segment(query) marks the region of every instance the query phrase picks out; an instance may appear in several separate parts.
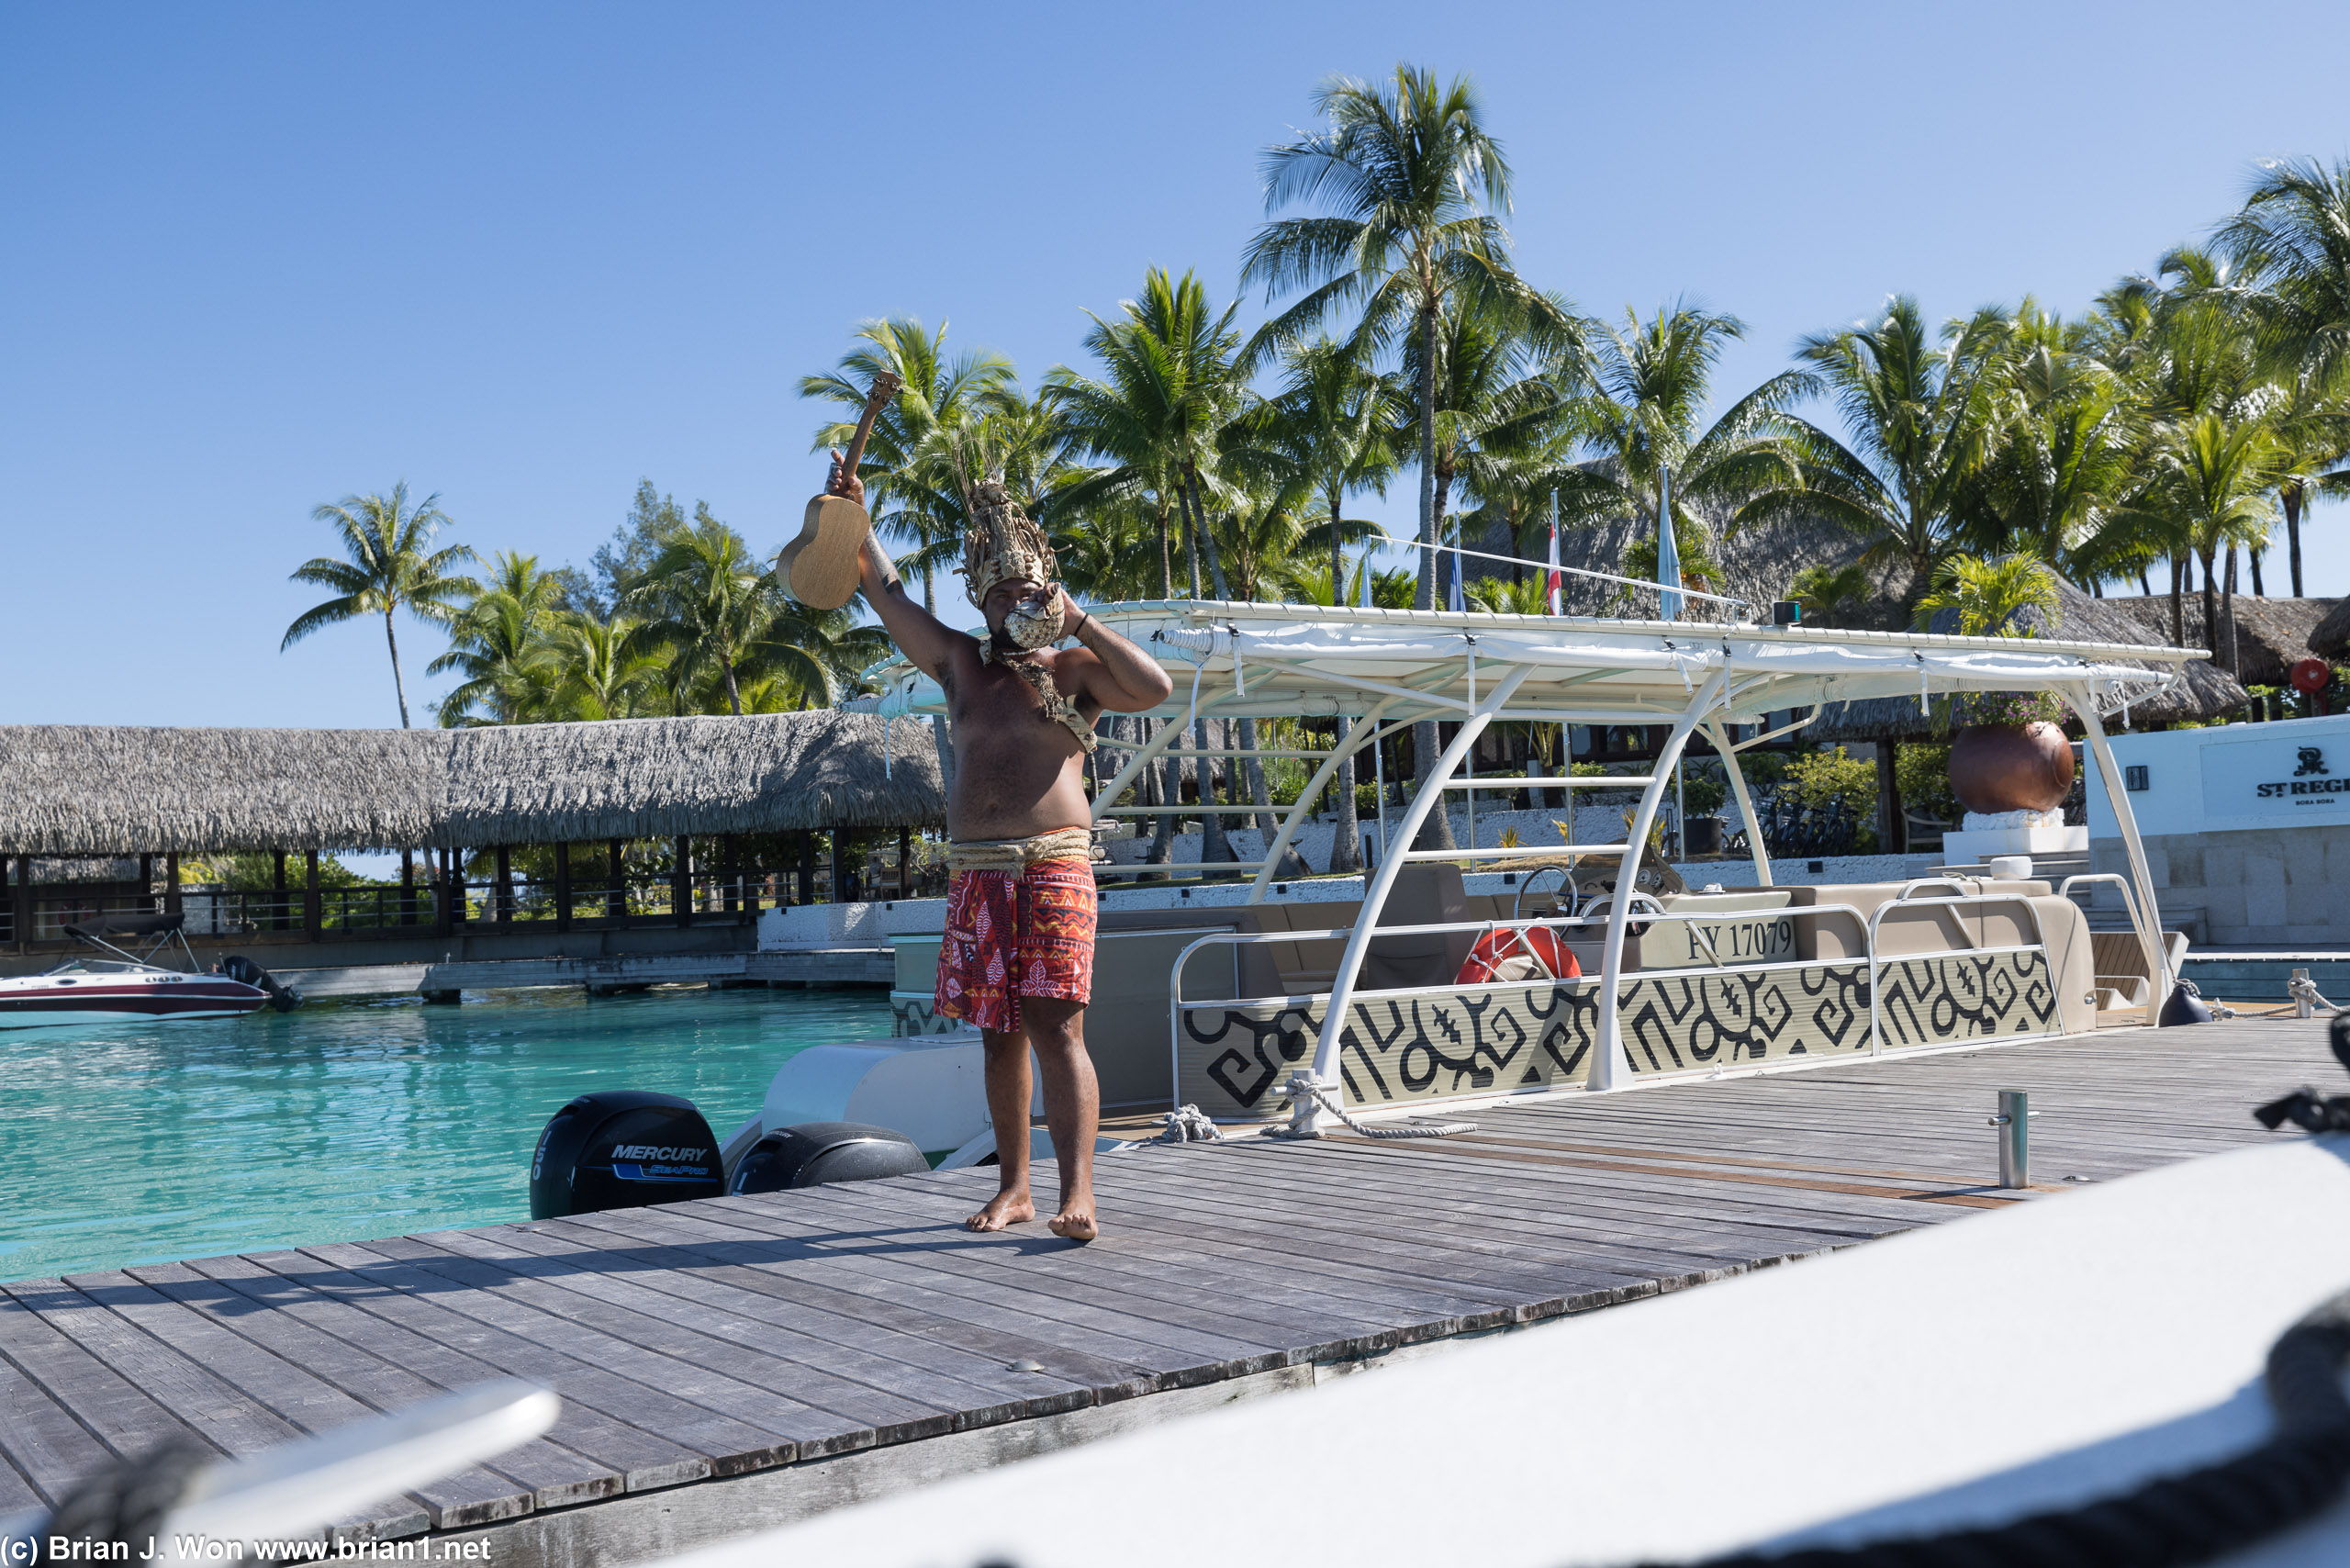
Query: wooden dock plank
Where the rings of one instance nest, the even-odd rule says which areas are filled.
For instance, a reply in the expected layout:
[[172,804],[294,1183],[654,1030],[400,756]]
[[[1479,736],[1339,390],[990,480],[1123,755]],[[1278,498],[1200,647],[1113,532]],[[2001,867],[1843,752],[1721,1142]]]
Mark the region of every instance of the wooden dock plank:
[[[797,1455],[799,1442],[864,1439],[871,1429],[633,1343],[581,1316],[565,1318],[520,1300],[473,1271],[465,1260],[394,1238],[386,1241],[305,1249],[315,1256],[361,1270],[381,1288],[434,1294],[436,1304],[488,1331],[503,1355],[561,1379],[557,1392],[707,1455],[716,1474],[735,1473],[786,1462]],[[746,1408],[766,1404],[765,1417],[746,1416]]]
[[[380,1412],[314,1374],[308,1369],[237,1335],[125,1271],[73,1276],[70,1282],[94,1302],[187,1359],[301,1433],[319,1434]],[[520,1516],[535,1506],[532,1489],[480,1466],[469,1466],[413,1491],[435,1529],[453,1529]]]
[[[786,1361],[801,1357],[856,1382],[936,1406],[943,1398],[954,1411],[974,1414],[988,1412],[990,1398],[1004,1399],[1026,1415],[1084,1404],[1080,1391],[1040,1374],[1010,1372],[1004,1364],[836,1313],[809,1312],[728,1284],[702,1281],[672,1264],[638,1268],[642,1249],[567,1240],[531,1225],[479,1231],[433,1233],[420,1238],[539,1274],[559,1286],[653,1312],[705,1333]],[[607,1272],[623,1257],[629,1271],[623,1280]]]
[[[746,1232],[667,1209],[646,1209],[583,1216],[560,1222],[540,1222],[540,1228],[561,1234],[601,1230],[644,1247],[648,1261],[666,1265],[665,1282],[688,1277],[767,1297],[793,1308],[811,1308],[867,1323],[963,1354],[998,1360],[1006,1367],[1024,1360],[1040,1364],[1043,1377],[1113,1398],[1132,1397],[1157,1387],[1156,1376],[1139,1363],[1024,1331],[1008,1332],[969,1318],[946,1313],[894,1292],[862,1294],[809,1269],[769,1263],[763,1243]],[[1100,1348],[1111,1352],[1124,1348],[1113,1341]]]
[[[210,1277],[184,1263],[140,1266],[124,1271],[292,1363],[307,1369],[378,1411],[397,1410],[448,1392],[408,1368],[325,1333],[300,1310],[269,1310],[259,1293],[241,1289],[233,1280]],[[509,1450],[486,1471],[510,1478],[527,1488],[533,1507],[565,1506],[618,1494],[623,1479],[610,1469],[542,1438]]]
[[1,1506],[12,1510],[55,1503],[74,1483],[107,1462],[113,1456],[79,1421],[15,1365],[0,1357],[0,1487],[13,1500]]
[[510,1376],[535,1378],[565,1395],[564,1414],[553,1434],[566,1446],[614,1467],[622,1477],[624,1491],[632,1492],[702,1479],[712,1473],[709,1455],[640,1427],[632,1420],[609,1416],[588,1399],[573,1397],[564,1380],[578,1370],[590,1383],[600,1383],[589,1369],[481,1327],[425,1297],[378,1279],[368,1279],[303,1251],[248,1255],[243,1260],[352,1311],[358,1321],[343,1320],[338,1327],[356,1343],[398,1345],[411,1366],[444,1383],[452,1368],[459,1383]]
[[[258,1453],[299,1437],[298,1429],[196,1361],[140,1331],[138,1327],[65,1281],[33,1281],[0,1285],[0,1291],[39,1315],[40,1328],[72,1344],[83,1356],[104,1365],[119,1384],[136,1391],[166,1415],[161,1423],[140,1418],[128,1401],[116,1397],[109,1401],[116,1410],[128,1412],[145,1428],[122,1452],[130,1458],[162,1442],[191,1435],[231,1458]],[[403,1529],[413,1515],[419,1522],[428,1518],[419,1504],[406,1499],[389,1499],[356,1516],[362,1526]],[[120,1276],[81,1276],[103,1286]],[[34,1370],[19,1357],[18,1365]]]

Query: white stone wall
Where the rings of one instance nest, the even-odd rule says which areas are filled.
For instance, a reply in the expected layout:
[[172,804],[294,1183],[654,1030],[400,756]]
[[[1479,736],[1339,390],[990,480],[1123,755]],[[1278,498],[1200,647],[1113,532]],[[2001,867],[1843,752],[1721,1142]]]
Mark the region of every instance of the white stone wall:
[[[2350,824],[2144,836],[2149,872],[2165,926],[2188,931],[2204,944],[2297,947],[2350,943]],[[2127,857],[2120,837],[2091,839],[2091,869],[2129,876]],[[2098,907],[2119,911],[2122,906],[2120,891],[2106,883],[2094,890]]]

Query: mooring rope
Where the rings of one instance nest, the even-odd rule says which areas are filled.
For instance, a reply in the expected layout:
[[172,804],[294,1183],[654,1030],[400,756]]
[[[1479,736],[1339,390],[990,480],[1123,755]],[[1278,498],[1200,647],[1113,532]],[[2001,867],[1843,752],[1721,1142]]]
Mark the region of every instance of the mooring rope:
[[1164,1144],[1180,1144],[1192,1142],[1222,1141],[1223,1136],[1212,1119],[1194,1103],[1188,1103],[1165,1115],[1165,1129],[1156,1141]]
[[1302,1070],[1293,1073],[1282,1091],[1292,1103],[1293,1118],[1290,1126],[1272,1129],[1266,1136],[1287,1138],[1319,1137],[1322,1134],[1311,1125],[1310,1105],[1316,1102],[1333,1113],[1351,1130],[1367,1138],[1382,1140],[1432,1138],[1464,1134],[1477,1130],[1474,1123],[1417,1123],[1386,1126],[1367,1124],[1348,1112],[1338,1096],[1310,1071]]

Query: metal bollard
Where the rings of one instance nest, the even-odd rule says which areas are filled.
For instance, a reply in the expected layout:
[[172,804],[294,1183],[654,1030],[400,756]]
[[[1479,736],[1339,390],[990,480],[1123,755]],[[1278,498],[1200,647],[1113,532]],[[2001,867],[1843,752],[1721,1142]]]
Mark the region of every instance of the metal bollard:
[[2030,1185],[2028,1120],[2038,1114],[2030,1110],[2028,1092],[2004,1090],[1998,1093],[1999,1114],[1988,1119],[1988,1124],[1999,1128],[1999,1187],[2022,1190]]
[[2310,982],[2309,969],[2305,968],[2293,968],[2288,981],[2288,993],[2294,1001],[2296,1019],[2309,1019],[2315,1016],[2315,1008],[2312,997],[2314,988]]

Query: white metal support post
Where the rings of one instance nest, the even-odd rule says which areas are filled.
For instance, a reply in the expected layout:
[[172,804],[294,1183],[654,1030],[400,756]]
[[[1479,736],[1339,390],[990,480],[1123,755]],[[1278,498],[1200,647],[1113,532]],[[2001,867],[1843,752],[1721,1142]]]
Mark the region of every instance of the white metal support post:
[[1728,778],[1744,824],[1759,886],[1766,888],[1774,886],[1769,854],[1735,750],[1721,722],[1708,719],[1705,726],[1708,737],[1724,763]]
[[2160,1011],[2169,999],[2173,985],[2162,936],[2159,913],[2143,844],[2126,794],[2124,780],[2111,753],[2091,693],[2085,682],[2055,688],[2083,722],[2086,736],[2119,826],[2138,897],[2137,925],[2153,988],[2147,1010],[2149,1026],[2159,1026]]
[[[1101,812],[1106,807],[1114,804],[1118,797],[1146,768],[1158,760],[1189,728],[1191,713],[1181,719],[1167,719],[1158,734],[1134,752],[1126,765],[1098,792],[1092,803],[1092,818],[1097,826],[1102,820]],[[1219,693],[1198,704],[1195,713],[1206,714],[1234,698],[1234,693]],[[1164,814],[1183,814],[1179,808]]]
[[[1365,898],[1334,979],[1312,1070],[1316,1080],[1335,1090],[1338,1083],[1339,1054],[1353,990],[1384,903],[1402,868],[1408,863],[1402,853],[1387,854],[1368,882]],[[1462,724],[1404,813],[1394,834],[1398,843],[1412,844],[1425,817],[1446,801],[1446,787],[1465,755],[1535,666],[1522,663],[1512,666],[1486,699]],[[1315,1126],[1322,1126],[1330,1114],[1317,1104],[1311,1112]]]
[[1317,800],[1346,760],[1381,737],[1381,719],[1400,699],[1390,698],[1375,705],[1354,724],[1346,741],[1333,751],[1301,792],[1265,855],[1265,864],[1252,886],[1247,902],[1262,902],[1282,857]]
[[1629,1072],[1618,1028],[1618,991],[1622,974],[1622,948],[1638,874],[1649,834],[1667,783],[1674,777],[1675,766],[1693,729],[1709,714],[1727,683],[1729,670],[1725,664],[1704,682],[1674,725],[1654,765],[1634,819],[1625,854],[1619,864],[1606,932],[1600,992],[1599,1041],[1587,1082],[1594,1092],[1617,1088]]

